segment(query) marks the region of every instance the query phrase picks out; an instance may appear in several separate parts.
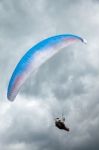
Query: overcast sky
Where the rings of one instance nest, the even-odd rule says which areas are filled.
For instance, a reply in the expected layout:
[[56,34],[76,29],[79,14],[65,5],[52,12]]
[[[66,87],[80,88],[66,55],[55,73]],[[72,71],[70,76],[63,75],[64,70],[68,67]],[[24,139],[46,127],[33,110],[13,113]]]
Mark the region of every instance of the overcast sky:
[[[0,0],[0,150],[90,150],[99,150],[99,1],[97,0],[22,0]],[[79,35],[87,40],[88,44],[77,43],[71,46],[65,48],[58,54],[41,66],[36,74],[31,74],[30,78],[26,82],[19,93],[14,102],[9,102],[6,97],[8,83],[12,73],[16,65],[24,53],[35,44],[41,40],[54,35],[68,33]],[[60,117],[63,112],[66,118],[66,123],[70,128],[69,134],[54,127],[54,117]]]

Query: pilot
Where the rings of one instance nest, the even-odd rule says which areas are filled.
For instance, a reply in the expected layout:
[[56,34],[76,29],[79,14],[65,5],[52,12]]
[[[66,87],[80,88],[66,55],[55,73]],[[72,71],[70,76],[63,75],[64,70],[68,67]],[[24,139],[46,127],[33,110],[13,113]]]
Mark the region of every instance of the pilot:
[[70,131],[70,129],[66,126],[64,122],[65,122],[65,118],[63,117],[62,119],[58,118],[55,119],[55,126],[60,129],[68,131]]

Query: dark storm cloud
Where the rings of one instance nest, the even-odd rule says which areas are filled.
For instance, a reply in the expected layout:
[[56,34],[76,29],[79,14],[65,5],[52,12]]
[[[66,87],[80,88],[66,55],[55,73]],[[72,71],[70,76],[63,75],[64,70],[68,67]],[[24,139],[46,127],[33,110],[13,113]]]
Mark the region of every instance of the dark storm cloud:
[[[99,31],[98,29],[99,23],[98,19],[99,15],[98,1],[72,0],[38,0],[34,1],[30,0],[19,1],[11,0],[5,1],[0,1],[0,32],[1,36],[0,39],[1,51],[0,60],[0,90],[1,92],[0,97],[1,101],[0,110],[1,110],[0,117],[0,150],[26,150],[24,149],[33,150],[45,149],[47,150],[79,150],[88,150],[86,149],[95,150],[99,150],[99,145],[98,141],[99,137],[99,121],[98,117],[99,111],[98,97],[99,97],[98,91],[99,87],[99,75],[98,42]],[[81,43],[66,48],[41,67],[36,74],[32,74],[25,84],[22,90],[17,97],[15,103],[9,103],[6,99],[6,90],[8,81],[15,66],[24,53],[34,44],[42,39],[55,34],[59,34],[62,33],[72,33],[80,35],[88,40],[88,45],[84,45]],[[55,128],[53,119],[62,113],[65,113],[67,123],[72,131],[68,134]]]

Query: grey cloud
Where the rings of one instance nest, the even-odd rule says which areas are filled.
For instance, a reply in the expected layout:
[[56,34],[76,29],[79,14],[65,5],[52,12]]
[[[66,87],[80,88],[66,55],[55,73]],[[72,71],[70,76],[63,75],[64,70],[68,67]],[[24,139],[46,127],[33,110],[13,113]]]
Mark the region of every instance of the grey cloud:
[[[19,1],[11,0],[5,1],[0,1],[0,31],[1,35],[0,40],[1,49],[0,62],[0,129],[0,150],[24,150],[22,149],[35,150],[44,149],[49,150],[62,149],[73,150],[77,149],[82,150],[92,149],[98,150],[99,146],[98,142],[99,136],[98,130],[99,124],[98,116],[99,112],[98,98],[99,96],[98,92],[99,86],[99,68],[98,50],[99,20],[98,22],[99,14],[98,1],[94,0],[89,1],[83,0],[76,1],[64,0],[55,1],[49,0],[38,0],[34,1],[30,0]],[[60,34],[63,33],[72,33],[80,35],[88,40],[88,44],[84,45],[81,43],[67,47],[41,67],[36,74],[31,74],[31,76],[24,85],[17,97],[14,103],[9,103],[6,98],[6,92],[9,79],[14,68],[24,53],[32,46],[43,38],[56,34]],[[71,130],[69,134],[61,131],[54,127],[54,123],[53,119],[58,116],[61,116],[62,112],[66,117],[66,122]]]

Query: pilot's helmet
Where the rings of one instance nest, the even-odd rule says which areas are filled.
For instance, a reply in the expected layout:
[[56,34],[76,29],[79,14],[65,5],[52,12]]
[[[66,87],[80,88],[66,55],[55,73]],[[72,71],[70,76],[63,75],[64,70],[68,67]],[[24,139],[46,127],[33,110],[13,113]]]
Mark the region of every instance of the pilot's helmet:
[[59,118],[54,119],[57,121],[58,121],[61,119]]

